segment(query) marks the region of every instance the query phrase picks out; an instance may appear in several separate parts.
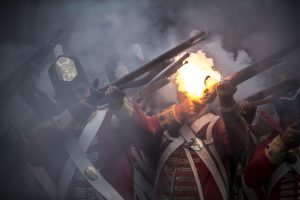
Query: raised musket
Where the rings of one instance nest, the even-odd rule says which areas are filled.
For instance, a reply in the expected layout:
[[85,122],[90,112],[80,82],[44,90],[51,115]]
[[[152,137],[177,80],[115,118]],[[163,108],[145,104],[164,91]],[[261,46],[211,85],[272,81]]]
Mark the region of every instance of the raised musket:
[[281,62],[282,57],[288,54],[292,51],[299,47],[300,43],[300,40],[297,40],[297,41],[265,57],[259,61],[254,63],[243,69],[237,72],[232,75],[225,78],[226,80],[230,80],[233,85],[237,85],[247,80],[264,71],[272,67]]
[[[244,82],[268,69],[269,69],[275,66],[281,62],[282,58],[283,57],[287,55],[294,50],[298,48],[300,44],[300,40],[298,40],[293,43],[265,57],[259,61],[254,63],[243,69],[231,75],[224,78],[224,80],[229,80],[232,84],[236,86],[243,82]],[[203,99],[202,101],[205,103],[209,103],[213,101],[215,99],[216,95],[216,86],[209,91],[207,93]]]
[[[105,91],[110,85],[119,86],[120,86],[124,89],[125,88],[120,85],[125,84],[131,85],[128,83],[146,74],[146,73],[150,73],[154,70],[157,71],[157,74],[152,74],[153,78],[159,73],[167,66],[165,65],[160,65],[161,64],[159,63],[165,62],[173,58],[183,51],[193,46],[204,39],[204,37],[205,33],[202,31],[187,40],[183,42],[171,49],[145,64],[132,72],[121,78],[98,90],[97,92],[100,98],[103,95]],[[134,87],[138,87],[137,83]],[[141,83],[145,84],[145,81]],[[161,68],[162,69],[159,69],[159,65]],[[143,84],[139,85],[140,86]]]
[[282,97],[290,91],[296,89],[300,87],[300,74],[298,74],[291,77],[285,79],[267,88],[253,94],[245,98],[244,100],[247,101],[251,102],[254,106],[257,106],[265,104],[270,103],[278,98]]
[[154,92],[168,84],[171,81],[170,76],[177,72],[178,69],[183,65],[185,60],[189,57],[189,53],[186,53],[182,56],[176,61],[169,66],[168,66],[166,70],[161,73],[147,85],[139,92],[140,98],[144,98]]

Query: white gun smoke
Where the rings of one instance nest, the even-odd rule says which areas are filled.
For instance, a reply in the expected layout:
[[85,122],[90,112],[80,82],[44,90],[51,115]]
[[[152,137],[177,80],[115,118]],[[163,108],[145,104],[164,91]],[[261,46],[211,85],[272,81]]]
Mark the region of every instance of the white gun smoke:
[[[136,43],[140,44],[146,61],[156,56],[187,38],[192,30],[197,29],[206,31],[208,36],[217,35],[205,43],[197,47],[206,51],[212,56],[223,75],[227,75],[244,67],[250,63],[258,60],[289,43],[299,35],[299,28],[298,24],[299,14],[291,2],[287,2],[272,0],[263,1],[257,0],[240,1],[236,0],[227,1],[217,0],[200,0],[182,1],[178,0],[166,1],[152,1],[148,0],[136,1],[78,1],[40,1],[35,5],[31,5],[36,12],[33,24],[37,41],[41,42],[59,28],[63,28],[65,32],[63,43],[66,55],[78,56],[91,82],[95,78],[100,78],[102,85],[106,77],[105,68],[113,68],[121,59],[131,71],[141,65],[131,51],[131,46]],[[5,56],[1,61],[2,65],[1,70],[2,80],[20,64],[21,57],[26,59],[32,51],[23,51],[19,59],[15,59],[22,48],[13,44],[11,48],[17,53],[7,52],[7,45],[0,45]],[[271,77],[270,73],[266,73],[261,78],[245,82],[245,89],[240,89],[237,98],[242,98],[250,94],[266,84],[265,77]],[[50,86],[47,77],[47,69],[49,65],[45,65],[45,69],[36,83],[39,89],[43,91],[52,98],[53,90]],[[299,55],[292,61],[288,60],[292,72],[298,70],[293,63],[298,63]],[[288,70],[287,65],[281,65],[276,75]],[[27,16],[22,16],[21,23],[25,20]],[[27,4],[24,9],[31,6]],[[16,56],[7,56],[8,54]],[[168,94],[164,91],[164,95]]]

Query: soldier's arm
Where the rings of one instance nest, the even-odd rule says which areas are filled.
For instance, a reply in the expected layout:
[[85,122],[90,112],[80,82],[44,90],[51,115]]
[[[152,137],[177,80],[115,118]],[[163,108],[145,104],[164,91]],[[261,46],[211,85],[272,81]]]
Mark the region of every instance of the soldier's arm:
[[108,100],[110,109],[112,109],[113,113],[115,114],[119,121],[120,126],[124,127],[132,127],[136,129],[134,132],[145,132],[150,133],[153,135],[163,130],[161,126],[159,121],[159,117],[156,115],[150,116],[145,113],[140,107],[129,100],[125,95],[125,93],[115,86],[110,86],[105,93],[107,100]]
[[130,101],[121,90],[114,86],[110,86],[106,92],[106,96],[108,100],[110,107],[118,118],[123,124],[131,125],[135,124],[147,131],[154,135],[162,132],[165,130],[172,130],[178,128],[182,123],[184,117],[188,115],[192,115],[197,114],[192,102],[187,100],[179,104],[175,104],[165,109],[158,113],[151,116],[147,115],[141,108]]
[[137,118],[140,120],[141,124],[142,124],[147,127],[147,128],[151,133],[155,134],[160,133],[165,130],[171,131],[171,135],[178,132],[177,130],[179,129],[183,122],[184,122],[188,119],[193,116],[196,116],[198,112],[199,112],[197,107],[193,101],[188,99],[185,99],[184,101],[178,104],[174,104],[164,109],[158,113],[154,115],[150,116],[148,116],[143,112],[139,109],[136,109],[135,113]]
[[[266,184],[270,178],[273,173],[280,164],[288,158],[286,156],[289,150],[299,146],[300,142],[300,123],[299,121],[289,126],[284,132],[283,132],[278,135],[272,139],[267,140],[259,146],[257,150],[252,157],[246,169],[245,175],[245,179],[248,185],[252,187],[260,186],[258,185],[262,184]],[[256,170],[258,172],[258,176],[253,176],[253,174]]]
[[247,130],[247,125],[244,119],[241,114],[239,106],[234,99],[233,96],[237,89],[228,81],[224,81],[217,88],[220,106],[220,111],[222,120],[219,121],[216,127],[215,135],[217,136],[216,141],[223,144],[225,152],[235,155],[239,155],[246,149],[248,137]]
[[165,130],[173,130],[179,127],[182,123],[182,118],[180,105],[175,104],[171,106],[166,108],[158,113],[151,116],[145,114],[141,109],[137,108],[135,110],[133,114],[135,121],[137,121],[140,125],[144,127],[148,130],[154,135],[162,132]]

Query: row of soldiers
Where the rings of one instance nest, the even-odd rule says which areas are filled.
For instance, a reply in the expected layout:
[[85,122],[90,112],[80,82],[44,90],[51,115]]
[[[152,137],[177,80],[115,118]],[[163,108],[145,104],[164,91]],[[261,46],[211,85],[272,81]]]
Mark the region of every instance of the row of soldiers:
[[66,91],[56,96],[56,101],[66,108],[62,113],[36,126],[33,132],[32,137],[26,148],[26,157],[29,163],[29,167],[47,195],[36,194],[35,199],[107,199],[111,200],[128,199],[224,199],[300,199],[300,163],[299,156],[300,128],[299,117],[289,118],[288,122],[281,125],[266,112],[257,111],[255,105],[250,102],[236,102],[233,96],[237,89],[230,81],[223,81],[217,86],[218,104],[218,109],[214,109],[210,104],[202,105],[190,99],[183,93],[178,93],[178,103],[172,105],[151,116],[145,113],[142,106],[129,98],[118,87],[110,86],[104,94],[109,106],[99,108],[86,79],[75,75],[74,79],[65,81],[58,66],[54,64],[50,68],[51,81],[55,80],[58,87],[67,83]]

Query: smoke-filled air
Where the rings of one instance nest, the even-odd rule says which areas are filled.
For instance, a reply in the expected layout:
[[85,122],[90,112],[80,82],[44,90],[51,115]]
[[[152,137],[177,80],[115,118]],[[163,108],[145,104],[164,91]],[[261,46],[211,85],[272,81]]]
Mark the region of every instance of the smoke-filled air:
[[299,99],[300,73],[300,11],[300,2],[296,0],[102,0],[57,0],[49,1],[27,0],[21,1],[14,0],[0,2],[0,166],[1,188],[0,199],[51,200],[77,199],[86,200],[96,199],[119,200],[183,199],[220,200],[300,199],[300,148],[300,103]]

